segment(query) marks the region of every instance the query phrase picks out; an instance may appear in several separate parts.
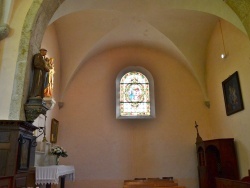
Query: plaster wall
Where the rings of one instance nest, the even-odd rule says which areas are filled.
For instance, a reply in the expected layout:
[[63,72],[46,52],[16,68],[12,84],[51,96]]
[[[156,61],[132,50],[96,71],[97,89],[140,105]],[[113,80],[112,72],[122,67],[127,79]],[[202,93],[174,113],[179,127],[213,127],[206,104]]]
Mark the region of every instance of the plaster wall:
[[[79,187],[94,187],[116,188],[122,187],[124,179],[133,179],[137,177],[155,177],[172,176],[179,181],[179,185],[184,185],[188,188],[198,188],[196,151],[195,151],[196,131],[194,127],[194,122],[197,121],[202,127],[201,135],[205,138],[209,138],[210,134],[208,114],[208,109],[203,103],[202,93],[197,83],[194,78],[186,68],[174,59],[164,53],[150,49],[134,47],[123,47],[107,51],[91,59],[83,65],[77,73],[68,89],[64,99],[64,106],[60,111],[59,145],[67,149],[69,156],[61,159],[63,164],[74,165],[76,169],[76,181],[70,186]],[[152,73],[155,83],[156,118],[148,120],[117,120],[115,117],[115,90],[115,82],[117,74],[128,66],[142,66]]]
[[[248,133],[250,132],[249,119],[250,107],[249,109],[250,101],[250,87],[249,83],[250,77],[250,45],[248,37],[229,23],[222,20],[222,29],[224,37],[225,46],[228,56],[226,59],[220,59],[220,54],[224,52],[222,43],[221,34],[218,25],[213,34],[208,48],[207,69],[207,80],[208,92],[211,104],[211,107],[209,111],[210,120],[214,138],[227,138],[231,137],[235,139],[238,156],[238,159],[240,167],[240,173],[241,177],[248,175],[248,170],[250,167],[250,147],[249,143],[250,139]],[[223,81],[236,71],[238,71],[244,105],[245,109],[237,113],[227,116],[226,113],[222,85]]]
[[0,111],[0,119],[8,119],[12,93],[14,76],[16,68],[16,65],[18,53],[19,43],[21,35],[21,31],[23,26],[25,17],[29,8],[30,8],[32,1],[33,0],[26,0],[24,4],[23,2],[19,0],[20,1],[15,1],[13,8],[12,15],[9,16],[9,25],[11,29],[9,34],[8,37],[3,40],[0,41],[0,90],[3,92],[0,92],[0,102],[1,106]]
[[[82,66],[69,88],[68,92],[65,97],[65,105],[59,112],[58,107],[47,116],[58,118],[60,122],[58,143],[66,148],[69,152],[69,157],[61,161],[65,164],[72,164],[76,166],[77,174],[77,181],[70,186],[81,187],[121,187],[123,180],[138,177],[152,177],[173,176],[179,180],[180,184],[186,185],[188,188],[197,187],[197,177],[195,147],[195,136],[194,121],[196,120],[200,126],[200,134],[203,139],[229,137],[235,137],[240,164],[241,176],[246,175],[249,168],[250,151],[248,133],[249,96],[250,88],[248,83],[250,62],[249,55],[249,40],[244,34],[225,22],[223,28],[226,48],[229,52],[228,58],[224,60],[219,59],[220,51],[222,47],[220,34],[217,28],[211,41],[208,52],[207,73],[207,82],[211,107],[209,111],[203,104],[202,95],[194,79],[185,68],[165,54],[148,49],[124,48],[108,51],[90,60]],[[153,120],[115,120],[115,77],[121,69],[132,65],[140,65],[149,70],[155,78],[155,89],[157,118]],[[23,21],[33,0],[27,0],[22,4],[20,0],[15,2],[13,9],[13,16],[10,20],[11,31],[9,36],[0,42],[0,87],[1,91],[0,96],[0,119],[8,119],[13,82],[17,59],[18,49]],[[221,82],[236,70],[239,71],[245,110],[226,117]],[[55,40],[56,34],[53,27],[46,32],[42,46],[49,50],[49,56],[55,57],[55,62],[60,59]],[[49,137],[50,119],[47,123],[47,135]],[[55,78],[59,80],[60,71],[56,71]],[[214,128],[211,132],[209,120]]]

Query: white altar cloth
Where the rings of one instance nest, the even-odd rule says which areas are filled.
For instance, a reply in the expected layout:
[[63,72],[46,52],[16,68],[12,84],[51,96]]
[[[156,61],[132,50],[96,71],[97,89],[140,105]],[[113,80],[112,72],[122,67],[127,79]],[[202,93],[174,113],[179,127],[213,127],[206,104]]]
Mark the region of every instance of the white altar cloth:
[[59,176],[65,176],[65,180],[75,181],[75,170],[74,166],[58,165],[52,165],[50,166],[36,166],[36,184],[59,184],[60,180]]

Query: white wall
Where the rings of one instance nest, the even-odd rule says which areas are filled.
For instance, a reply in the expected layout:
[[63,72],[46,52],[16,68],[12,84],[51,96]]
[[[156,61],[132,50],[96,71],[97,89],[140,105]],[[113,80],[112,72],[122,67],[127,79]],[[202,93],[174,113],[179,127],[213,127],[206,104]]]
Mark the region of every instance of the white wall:
[[[213,129],[213,138],[235,138],[236,145],[240,167],[240,173],[241,177],[248,175],[248,170],[250,167],[250,144],[249,146],[250,139],[249,135],[250,129],[249,119],[250,107],[249,109],[250,101],[250,87],[249,83],[250,77],[250,47],[249,38],[230,24],[226,22],[222,22],[222,29],[224,37],[226,51],[230,54],[226,59],[220,59],[220,55],[223,51],[223,48],[220,30],[218,25],[211,39],[208,52],[207,69],[207,81],[209,97],[211,102],[210,118],[211,126]],[[244,110],[229,116],[226,115],[224,99],[223,97],[222,82],[236,71],[238,71],[244,105],[245,109]]]
[[[241,176],[246,175],[249,168],[250,152],[248,133],[250,128],[248,124],[249,116],[249,97],[250,87],[248,81],[250,76],[249,72],[250,64],[249,54],[250,46],[248,37],[227,23],[223,22],[223,28],[226,48],[229,52],[228,58],[224,60],[219,59],[220,50],[222,50],[220,33],[216,30],[211,41],[208,51],[207,74],[207,82],[211,106],[208,110],[203,103],[202,94],[196,81],[186,69],[173,59],[162,53],[148,49],[128,48],[115,49],[101,54],[90,60],[82,66],[69,88],[65,96],[65,106],[59,110],[57,105],[48,113],[47,126],[47,139],[49,140],[51,118],[56,118],[60,121],[58,143],[67,149],[70,157],[60,160],[65,164],[73,164],[76,168],[76,178],[75,187],[112,187],[121,187],[124,179],[130,179],[136,177],[152,177],[173,176],[179,180],[179,184],[185,185],[189,188],[198,188],[195,148],[196,131],[194,127],[194,121],[198,121],[200,133],[203,139],[230,137],[235,137],[240,164]],[[157,117],[153,120],[115,120],[115,78],[120,70],[131,65],[143,66],[151,72],[155,80],[156,112]],[[21,31],[24,19],[32,1],[27,0],[23,3],[16,1],[10,25],[12,30],[8,38],[0,41],[0,71],[0,87],[1,91],[0,96],[0,119],[8,119],[9,109]],[[236,70],[239,72],[245,110],[226,117],[221,82]],[[56,74],[55,99],[58,103],[59,79],[64,76],[60,74],[60,56],[54,28],[50,26],[45,34],[42,46],[48,49],[48,55],[55,58]],[[211,133],[210,123],[213,129]]]
[[[134,47],[114,49],[97,56],[83,65],[73,80],[64,99],[65,106],[60,110],[59,144],[68,150],[69,157],[62,159],[62,163],[74,165],[76,169],[76,187],[102,187],[113,188],[122,187],[123,179],[132,179],[138,177],[155,177],[172,176],[179,180],[179,184],[192,188],[198,187],[197,176],[197,165],[195,148],[196,132],[193,122],[197,121],[202,127],[201,133],[205,139],[209,137],[209,128],[208,109],[203,103],[203,99],[201,91],[196,81],[183,65],[163,53],[149,49],[138,48]],[[141,66],[150,71],[154,78],[155,84],[156,118],[149,120],[119,120],[115,119],[115,80],[118,73],[125,67],[136,65]]]

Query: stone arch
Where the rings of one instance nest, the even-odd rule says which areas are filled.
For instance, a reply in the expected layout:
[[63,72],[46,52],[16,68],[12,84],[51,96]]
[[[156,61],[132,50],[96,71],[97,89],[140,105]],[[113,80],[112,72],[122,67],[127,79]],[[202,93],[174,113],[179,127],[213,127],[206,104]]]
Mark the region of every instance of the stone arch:
[[38,0],[34,0],[26,16],[22,30],[17,60],[14,80],[9,115],[9,120],[25,120],[24,108],[24,104],[26,103],[28,93],[31,68],[32,56],[39,51],[45,30],[51,18],[56,10],[65,0],[52,1],[46,0],[42,1]]

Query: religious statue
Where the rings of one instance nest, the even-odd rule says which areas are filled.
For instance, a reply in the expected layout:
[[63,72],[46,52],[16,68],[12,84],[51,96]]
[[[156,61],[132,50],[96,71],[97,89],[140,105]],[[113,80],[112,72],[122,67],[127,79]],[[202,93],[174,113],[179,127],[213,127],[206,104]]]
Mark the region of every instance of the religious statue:
[[46,65],[49,69],[49,72],[46,73],[46,79],[45,83],[44,96],[47,97],[52,97],[53,91],[54,74],[55,73],[54,69],[54,65],[53,63],[54,59],[52,58],[46,58]]
[[50,71],[49,67],[47,66],[46,59],[47,50],[45,49],[40,49],[40,53],[35,54],[33,58],[33,78],[30,92],[29,97],[39,98],[43,98],[44,96],[44,87],[45,83],[46,73]]
[[54,105],[56,102],[52,97],[53,81],[54,67],[53,62],[53,58],[50,58],[46,57],[47,51],[46,49],[40,49],[40,52],[36,54],[33,56],[32,67],[32,72],[29,95],[27,102],[24,106],[26,121],[30,122],[34,122],[35,119],[41,114],[43,114],[46,118],[46,112],[51,109],[52,109]]

